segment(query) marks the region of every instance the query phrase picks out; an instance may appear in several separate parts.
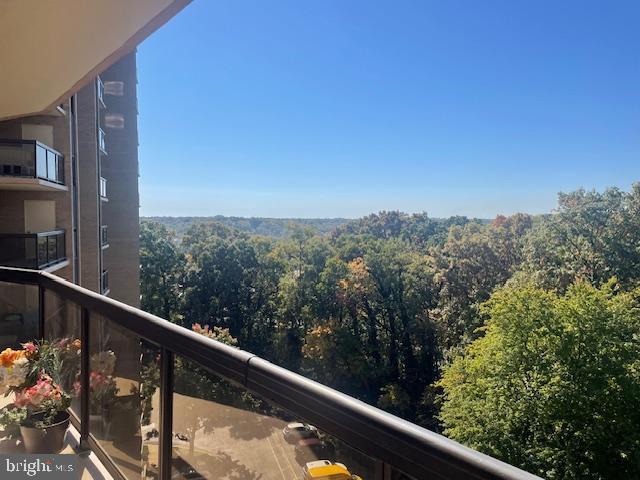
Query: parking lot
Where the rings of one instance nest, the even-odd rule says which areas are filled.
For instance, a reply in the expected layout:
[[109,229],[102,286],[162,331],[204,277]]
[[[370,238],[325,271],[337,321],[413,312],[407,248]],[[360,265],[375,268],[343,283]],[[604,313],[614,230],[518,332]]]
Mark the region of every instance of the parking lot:
[[[183,478],[196,478],[197,473],[205,478],[224,479],[242,479],[283,480],[302,479],[304,462],[318,459],[309,449],[296,453],[295,443],[286,442],[282,430],[288,424],[285,420],[179,394],[174,395],[174,432],[183,436],[183,441],[178,440],[174,442],[174,465],[178,466],[184,461]],[[353,455],[344,447],[337,450],[337,460],[345,464],[351,471],[365,479],[371,478],[374,463],[363,461],[360,455]]]

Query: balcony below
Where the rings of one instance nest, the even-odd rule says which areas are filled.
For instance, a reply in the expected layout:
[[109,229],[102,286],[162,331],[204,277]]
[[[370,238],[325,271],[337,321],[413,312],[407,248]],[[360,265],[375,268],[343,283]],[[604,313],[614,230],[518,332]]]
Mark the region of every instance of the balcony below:
[[67,190],[64,179],[64,157],[54,149],[35,140],[5,139],[0,139],[0,190],[35,190],[46,191]]
[[56,230],[47,232],[31,233],[0,234],[0,265],[3,266],[51,271],[57,270],[67,265],[65,230]]

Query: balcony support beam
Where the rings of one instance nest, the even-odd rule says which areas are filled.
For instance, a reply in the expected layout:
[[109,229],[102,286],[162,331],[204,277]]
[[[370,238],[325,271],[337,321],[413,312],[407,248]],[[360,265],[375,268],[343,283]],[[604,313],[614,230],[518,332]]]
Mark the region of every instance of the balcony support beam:
[[90,432],[90,339],[90,311],[86,308],[82,308],[81,313],[81,335],[80,333],[81,341],[81,366],[80,370],[81,394],[80,403],[81,401],[80,412],[80,447],[84,449],[89,449],[88,440]]
[[45,289],[41,284],[38,287],[39,302],[38,303],[39,307],[38,328],[38,336],[40,340],[44,340],[45,336]]
[[171,480],[172,455],[173,423],[173,376],[174,356],[172,351],[162,347],[160,357],[160,427],[159,450],[159,458],[160,480]]

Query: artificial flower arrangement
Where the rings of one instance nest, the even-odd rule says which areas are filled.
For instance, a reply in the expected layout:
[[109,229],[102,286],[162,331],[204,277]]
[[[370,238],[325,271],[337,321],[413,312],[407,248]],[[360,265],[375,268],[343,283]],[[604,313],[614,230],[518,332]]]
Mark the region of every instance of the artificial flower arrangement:
[[46,342],[35,343],[31,342],[22,345],[22,350],[5,349],[0,355],[0,392],[6,396],[14,393],[14,402],[0,409],[0,425],[6,426],[15,425],[28,425],[40,428],[44,428],[54,423],[60,412],[66,411],[70,404],[70,397],[60,386],[60,376],[62,372],[62,364],[60,351],[57,345]]
[[[82,345],[80,339],[65,338],[55,341],[30,342],[23,344],[20,350],[6,349],[0,353],[0,394],[14,396],[13,402],[0,409],[0,425],[10,434],[16,433],[6,427],[19,427],[27,451],[31,453],[47,453],[56,452],[56,443],[61,445],[69,422],[68,410],[71,400],[69,393],[79,396],[81,389],[79,378],[79,364]],[[89,379],[90,403],[92,410],[99,414],[115,401],[118,391],[113,373],[116,365],[116,357],[113,351],[108,350],[96,353],[90,357],[91,370]],[[47,437],[49,430],[56,430],[54,441]],[[40,434],[34,435],[29,430],[45,431],[45,435]]]

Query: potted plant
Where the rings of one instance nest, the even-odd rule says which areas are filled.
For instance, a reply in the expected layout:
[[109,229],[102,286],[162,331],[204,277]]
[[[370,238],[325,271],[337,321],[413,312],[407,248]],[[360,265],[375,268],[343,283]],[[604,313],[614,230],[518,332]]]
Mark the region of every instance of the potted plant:
[[63,449],[65,434],[69,425],[69,415],[67,410],[70,405],[70,397],[60,386],[59,378],[62,366],[58,347],[45,342],[39,344],[31,343],[23,344],[23,350],[6,349],[0,355],[0,390],[6,396],[14,394],[14,402],[0,409],[0,425],[7,427],[19,427],[27,453],[56,453]]

